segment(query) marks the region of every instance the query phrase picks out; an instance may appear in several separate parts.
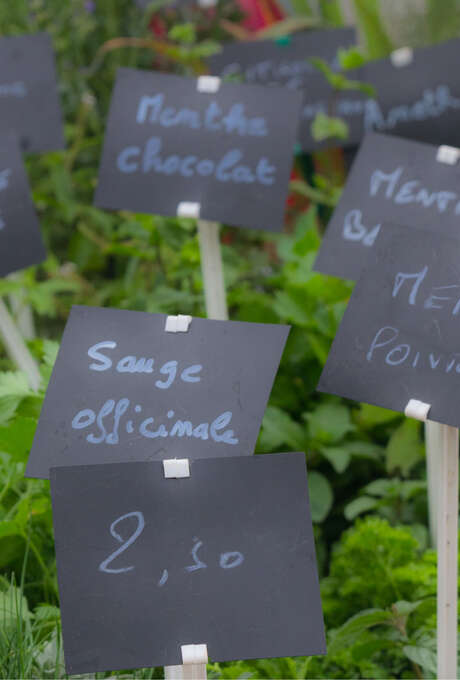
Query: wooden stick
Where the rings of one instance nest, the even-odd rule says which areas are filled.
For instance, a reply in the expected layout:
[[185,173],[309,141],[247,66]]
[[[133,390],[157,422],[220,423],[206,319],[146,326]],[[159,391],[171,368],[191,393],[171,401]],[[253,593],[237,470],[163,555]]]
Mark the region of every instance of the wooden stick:
[[29,380],[29,384],[34,391],[38,390],[41,380],[39,369],[37,364],[31,355],[24,341],[22,336],[3,301],[0,298],[0,337],[3,341],[6,350],[9,356],[19,369],[25,372]]
[[225,289],[221,251],[219,240],[219,224],[214,222],[201,220],[197,220],[202,271],[203,275],[207,318],[223,320],[228,320],[228,313]]
[[438,568],[437,585],[437,663],[438,679],[448,680],[457,678],[457,644],[458,550],[458,515],[459,505],[458,501],[459,481],[458,465],[459,459],[459,432],[457,428],[440,424],[439,444],[437,458],[439,481],[437,532]]
[[437,541],[437,522],[438,508],[437,508],[439,488],[439,479],[438,456],[441,440],[441,433],[442,425],[436,422],[426,420],[425,425],[426,466],[427,474],[428,506],[429,523],[430,539],[432,547],[436,549]]
[[165,680],[207,680],[207,673],[206,664],[187,664],[189,665],[165,666],[164,671]]
[[[12,314],[22,335],[27,340],[35,339],[36,335],[32,309],[29,304],[24,301],[24,296],[25,292],[22,288],[18,294],[12,293],[9,298]],[[12,280],[20,280],[20,273],[12,273],[7,277]]]

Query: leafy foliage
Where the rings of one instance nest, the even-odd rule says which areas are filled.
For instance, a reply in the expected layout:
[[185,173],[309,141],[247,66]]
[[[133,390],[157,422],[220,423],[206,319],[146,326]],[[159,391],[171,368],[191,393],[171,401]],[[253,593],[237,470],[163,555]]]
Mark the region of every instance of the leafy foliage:
[[[128,0],[0,2],[0,34],[8,35],[45,30],[51,32],[57,54],[68,149],[27,158],[27,170],[49,253],[45,263],[0,281],[0,296],[30,306],[39,336],[28,343],[43,376],[43,386],[36,394],[0,348],[0,678],[64,678],[50,500],[48,482],[24,479],[24,468],[66,318],[73,303],[157,312],[205,315],[196,222],[126,212],[110,213],[92,206],[110,94],[118,65],[153,68],[191,75],[204,71],[203,59],[217,49],[218,42],[246,33],[238,23],[241,13],[230,0],[219,0],[216,10],[203,10],[185,2],[174,8],[166,2],[145,3]],[[316,393],[316,385],[353,287],[349,283],[311,271],[323,229],[339,198],[345,167],[339,151],[308,158],[298,154],[289,203],[302,211],[289,214],[285,233],[278,235],[223,227],[221,237],[229,308],[232,319],[291,324],[292,329],[261,430],[257,452],[304,451],[307,457],[311,508],[313,516],[329,650],[326,658],[277,659],[209,665],[210,676],[218,678],[432,678],[434,673],[435,595],[436,558],[428,547],[426,495],[421,426],[397,413]],[[387,54],[393,45],[381,21],[378,0],[354,1],[368,49],[366,56],[354,47],[338,54],[343,72],[333,73],[317,60],[316,65],[337,90],[356,88],[369,94],[368,87],[348,78],[347,70],[359,68],[366,59]],[[279,38],[302,27],[340,24],[343,19],[337,0],[294,0],[298,14],[261,32],[260,36]],[[427,3],[431,41],[458,33],[457,13],[444,12],[439,3]],[[314,125],[317,138],[347,136],[343,124],[331,114],[318,117]],[[161,668],[99,675],[95,678],[162,678]]]

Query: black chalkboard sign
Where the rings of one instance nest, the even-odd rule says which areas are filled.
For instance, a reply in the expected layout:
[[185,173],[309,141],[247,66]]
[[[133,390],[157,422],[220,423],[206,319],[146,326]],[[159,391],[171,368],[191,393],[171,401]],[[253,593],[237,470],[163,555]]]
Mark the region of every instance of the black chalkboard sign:
[[382,223],[387,221],[420,229],[432,230],[457,236],[460,219],[460,166],[447,164],[437,160],[438,147],[386,135],[368,133],[365,138],[355,160],[341,198],[330,221],[314,267],[318,271],[354,280],[358,278],[377,236]]
[[177,76],[130,69],[119,69],[117,76],[109,116],[95,204],[104,208],[123,209],[175,217],[182,202],[200,203],[200,218],[266,230],[282,230],[285,202],[287,195],[300,109],[300,94],[238,84],[221,84],[216,92],[199,92],[197,80]]
[[40,232],[38,220],[32,200],[27,177],[16,137],[12,135],[0,135],[0,276],[4,276],[10,273],[41,262],[46,258],[46,252]]
[[[234,77],[243,79],[246,83],[270,86],[276,85],[301,90],[303,101],[300,128],[298,133],[299,143],[303,150],[309,151],[331,145],[331,141],[320,143],[313,139],[311,133],[311,124],[322,102],[329,99],[331,95],[330,86],[323,76],[313,65],[309,58],[315,57],[323,59],[334,69],[340,68],[337,58],[338,48],[348,48],[357,42],[355,28],[349,28],[305,31],[291,36],[284,41],[265,40],[233,43],[224,45],[222,52],[211,57],[209,63],[212,72],[225,78]],[[362,122],[359,117],[356,122],[350,122],[353,128],[352,138],[361,138]],[[352,92],[354,98],[359,98],[359,94]]]
[[460,240],[428,231],[418,231],[416,237],[412,229],[384,223],[368,262],[355,288],[333,344],[317,390],[403,412],[409,400],[414,399],[431,405],[428,418],[452,426],[460,426],[460,392],[458,381],[460,370],[459,328],[460,310]]
[[288,88],[305,90],[308,95],[312,78],[318,75],[318,71],[308,59],[312,57],[323,58],[332,68],[339,69],[337,54],[339,48],[346,48],[356,43],[356,32],[352,27],[346,28],[304,31],[287,37],[283,40],[265,40],[225,43],[220,52],[212,56],[208,61],[212,73],[225,78],[234,77],[244,80],[245,83],[269,86],[284,86]]
[[193,318],[187,333],[165,332],[166,315],[78,306],[72,309],[44,402],[26,472],[27,476],[48,478],[50,465],[72,465],[180,457],[213,457],[253,452],[267,401],[289,330],[286,326]]
[[59,99],[53,50],[50,37],[45,32],[32,35],[25,35],[0,38],[0,132],[12,131],[18,135],[22,150],[29,152],[42,152],[64,148],[64,138],[61,111]]
[[181,645],[206,644],[211,661],[225,661],[249,658],[325,654],[325,642],[313,536],[307,489],[305,457],[300,453],[242,457],[191,460],[189,478],[165,479],[162,462],[117,463],[100,466],[53,468],[50,474],[66,669],[71,674],[118,669],[182,664]]
[[339,117],[346,121],[351,131],[345,145],[350,146],[360,142],[366,131],[394,134],[437,145],[445,144],[460,147],[460,130],[458,123],[460,112],[460,74],[451,66],[456,64],[460,50],[460,38],[413,51],[413,60],[406,66],[396,67],[389,58],[371,61],[359,69],[347,72],[346,77],[370,84],[376,89],[376,100],[356,91],[344,91],[335,95],[325,78],[315,90],[302,111],[301,142],[306,151],[337,143],[332,140],[321,143],[305,138],[317,113],[321,112]]

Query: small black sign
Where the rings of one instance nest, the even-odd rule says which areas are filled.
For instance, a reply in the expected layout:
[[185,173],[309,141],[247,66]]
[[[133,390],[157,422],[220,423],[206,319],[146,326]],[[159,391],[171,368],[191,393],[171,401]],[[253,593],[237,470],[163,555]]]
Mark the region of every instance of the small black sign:
[[419,229],[426,229],[458,236],[460,217],[460,166],[437,161],[438,147],[386,135],[368,133],[365,138],[355,160],[340,200],[330,221],[314,267],[317,271],[357,281],[383,222],[389,222]]
[[286,326],[193,318],[187,332],[165,332],[166,315],[121,310],[74,306],[65,330],[40,417],[26,473],[30,477],[48,478],[51,465],[73,465],[182,457],[209,457],[253,453],[270,391],[289,330]]
[[365,132],[370,131],[393,134],[438,145],[444,144],[460,147],[460,130],[458,123],[460,112],[460,73],[451,66],[456,64],[460,50],[460,38],[448,42],[421,49],[414,50],[411,63],[397,68],[389,58],[371,61],[359,69],[344,73],[348,78],[370,84],[376,89],[376,99],[367,97],[358,91],[345,91],[334,93],[325,78],[315,87],[302,110],[301,144],[305,150],[311,150],[338,143],[334,141],[319,143],[307,138],[312,122],[318,112],[342,118],[348,123],[350,134],[344,145],[350,146],[360,142]]
[[409,400],[414,399],[431,405],[429,419],[456,427],[460,426],[460,338],[459,334],[460,312],[460,240],[421,229],[415,237],[413,229],[384,224],[366,266],[355,288],[333,344],[317,390],[403,412]]
[[266,230],[282,230],[301,102],[301,94],[254,86],[222,83],[216,92],[199,91],[197,80],[171,75],[123,68],[118,71],[111,105],[95,203],[103,208],[122,209],[175,217],[182,202],[200,203],[200,217],[207,220]]
[[72,674],[118,669],[182,664],[181,645],[206,644],[210,661],[225,661],[252,658],[324,654],[326,650],[312,526],[309,506],[305,458],[302,452],[248,457],[212,458],[190,461],[190,477],[166,480],[162,462],[119,463],[100,466],[52,468],[51,483],[66,670]]
[[61,111],[58,93],[54,55],[51,40],[47,33],[0,38],[0,131],[5,132],[11,131],[17,134],[22,149],[27,152],[42,152],[65,148]]
[[[302,91],[303,102],[300,128],[298,133],[299,143],[303,150],[308,151],[331,145],[331,140],[321,144],[312,139],[311,125],[317,111],[322,108],[322,102],[330,98],[331,90],[323,75],[315,68],[309,58],[315,57],[323,59],[334,69],[339,69],[337,55],[339,48],[348,48],[356,43],[356,33],[353,27],[336,29],[306,31],[290,36],[284,41],[269,40],[231,43],[224,45],[222,52],[211,57],[209,62],[212,73],[224,77],[241,77],[246,83],[270,86],[277,85]],[[361,119],[349,123],[352,127],[352,139],[360,139],[362,126]],[[359,98],[359,94],[353,92],[353,96]]]
[[31,197],[28,181],[17,140],[14,135],[1,135],[0,140],[0,276],[4,276],[10,273],[41,262],[46,258],[46,251],[43,243],[35,210]]
[[356,42],[356,34],[354,28],[342,28],[340,29],[316,30],[301,32],[277,41],[267,40],[236,42],[224,44],[221,51],[209,59],[211,72],[224,78],[235,77],[243,79],[245,83],[269,86],[284,86],[291,89],[306,90],[306,96],[309,92],[312,77],[318,75],[318,71],[309,60],[310,56],[324,59],[334,70],[340,67],[337,58],[338,48],[348,48]]

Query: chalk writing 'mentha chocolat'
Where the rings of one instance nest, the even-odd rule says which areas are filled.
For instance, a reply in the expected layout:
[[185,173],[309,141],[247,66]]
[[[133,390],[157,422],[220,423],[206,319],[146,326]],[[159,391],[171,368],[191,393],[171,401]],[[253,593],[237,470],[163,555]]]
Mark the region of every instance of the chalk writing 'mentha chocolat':
[[289,329],[285,326],[218,321],[193,318],[187,333],[165,332],[166,315],[97,308],[73,307],[45,399],[27,469],[28,476],[48,477],[50,467],[59,463],[67,465],[181,457],[211,457],[253,452],[268,397]]
[[414,230],[390,224],[383,224],[364,270],[355,288],[330,352],[318,386],[319,390],[392,409],[403,411],[411,398],[430,404],[429,419],[453,426],[460,424],[460,330],[460,240],[434,231],[418,230],[414,243]]
[[290,91],[281,98],[278,91],[261,87],[222,83],[215,92],[199,91],[197,80],[121,68],[118,73],[112,101],[95,203],[106,208],[124,208],[141,212],[175,216],[182,201],[200,204],[200,218],[267,230],[281,230],[300,109],[300,95]]
[[414,228],[414,233],[421,229],[432,229],[437,232],[457,237],[460,214],[460,167],[442,163],[437,159],[438,147],[387,135],[367,134],[356,158],[340,200],[330,221],[315,264],[315,270],[356,280],[367,261],[368,256],[384,222],[392,222]]

